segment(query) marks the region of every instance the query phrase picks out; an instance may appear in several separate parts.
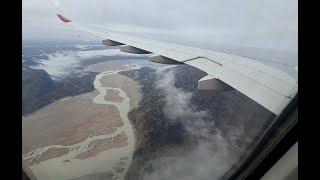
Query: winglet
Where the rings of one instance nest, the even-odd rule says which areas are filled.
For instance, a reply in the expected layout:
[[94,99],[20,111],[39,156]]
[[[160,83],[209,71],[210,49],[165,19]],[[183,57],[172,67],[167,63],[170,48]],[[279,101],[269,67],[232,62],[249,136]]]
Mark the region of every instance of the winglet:
[[60,21],[61,20],[65,23],[67,23],[72,22],[70,20],[59,14],[56,15],[59,17]]

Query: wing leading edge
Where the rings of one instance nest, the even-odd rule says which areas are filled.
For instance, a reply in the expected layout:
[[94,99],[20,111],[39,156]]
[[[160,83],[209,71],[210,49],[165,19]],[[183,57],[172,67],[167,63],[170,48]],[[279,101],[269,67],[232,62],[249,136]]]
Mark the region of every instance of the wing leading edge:
[[245,57],[203,49],[181,45],[142,38],[128,36],[120,33],[116,33],[109,31],[101,30],[97,30],[83,26],[69,20],[61,15],[57,16],[65,23],[70,24],[80,29],[88,32],[101,38],[103,44],[111,46],[120,46],[120,50],[124,52],[143,54],[150,54],[150,60],[155,62],[169,64],[179,64],[184,63],[195,67],[207,73],[207,76],[199,80],[198,85],[199,89],[208,90],[229,90],[233,88],[239,91],[278,116],[298,91],[297,81],[286,73],[271,67]]

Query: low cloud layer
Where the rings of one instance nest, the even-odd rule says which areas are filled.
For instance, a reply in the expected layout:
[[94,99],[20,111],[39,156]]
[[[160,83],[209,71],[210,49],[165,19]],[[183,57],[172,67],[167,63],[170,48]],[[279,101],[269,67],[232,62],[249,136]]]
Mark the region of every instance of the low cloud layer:
[[38,69],[42,69],[44,70],[55,79],[59,79],[75,73],[81,73],[80,69],[83,65],[81,64],[85,61],[96,58],[101,57],[116,56],[135,57],[139,57],[143,58],[145,55],[139,55],[124,53],[118,49],[96,50],[85,50],[89,46],[79,45],[75,46],[83,50],[73,51],[56,51],[55,53],[49,54],[45,53],[40,56],[43,57],[35,60],[39,63],[31,68]]
[[163,180],[168,179],[187,180],[202,179],[217,179],[222,176],[225,172],[231,168],[233,164],[237,161],[242,150],[234,144],[237,144],[235,142],[242,132],[241,127],[233,129],[233,133],[227,135],[229,137],[224,137],[213,121],[206,122],[204,119],[209,114],[205,111],[196,111],[191,102],[192,94],[174,86],[175,78],[175,71],[170,69],[169,73],[159,72],[159,79],[157,82],[157,88],[163,91],[165,99],[165,104],[163,110],[167,118],[168,118],[174,123],[178,121],[183,125],[189,135],[191,135],[196,140],[196,145],[187,149],[174,148],[168,151],[168,156],[159,158],[149,162],[155,171],[149,172],[141,172],[145,180]]
[[175,73],[172,69],[169,72],[164,74],[160,72],[159,79],[157,83],[157,88],[163,90],[165,97],[165,104],[163,110],[165,114],[168,118],[174,122],[179,119],[184,119],[183,124],[189,133],[195,134],[198,137],[206,138],[210,136],[209,135],[208,129],[214,127],[214,121],[210,124],[203,121],[204,117],[208,115],[206,111],[195,111],[190,101],[193,93],[188,92],[184,92],[183,89],[176,88],[174,85],[175,81]]

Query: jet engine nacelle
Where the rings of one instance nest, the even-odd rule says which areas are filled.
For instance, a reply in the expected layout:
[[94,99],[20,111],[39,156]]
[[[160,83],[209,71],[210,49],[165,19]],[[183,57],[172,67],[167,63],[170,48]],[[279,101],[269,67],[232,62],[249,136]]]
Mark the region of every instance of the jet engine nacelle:
[[198,90],[216,91],[229,91],[235,89],[220,80],[212,77],[208,75],[198,81]]
[[138,54],[149,54],[151,53],[142,49],[137,48],[132,46],[126,45],[122,45],[124,46],[120,46],[120,51],[129,53]]
[[150,61],[163,64],[183,64],[180,62],[175,60],[159,55],[153,55],[155,56],[150,56],[149,59]]
[[114,41],[107,39],[103,40],[102,39],[102,44],[108,46],[115,46],[124,45],[124,44]]

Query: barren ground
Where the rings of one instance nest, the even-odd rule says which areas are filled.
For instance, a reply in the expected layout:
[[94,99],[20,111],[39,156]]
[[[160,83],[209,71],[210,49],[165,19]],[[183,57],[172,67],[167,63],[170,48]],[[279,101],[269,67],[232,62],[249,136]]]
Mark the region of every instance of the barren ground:
[[108,89],[107,91],[107,95],[105,96],[105,100],[110,101],[117,102],[121,102],[125,99],[123,97],[119,96],[119,91],[111,89]]
[[101,79],[102,86],[106,86],[123,89],[129,97],[130,99],[130,105],[131,109],[138,107],[139,101],[141,100],[140,87],[138,83],[130,78],[126,76],[118,74],[116,74],[112,75],[106,76]]
[[114,105],[101,105],[93,103],[92,100],[98,93],[94,91],[89,93],[84,94],[68,99],[61,101],[57,101],[43,108],[28,116],[23,118],[22,122],[23,144],[23,154],[39,148],[50,145],[72,145],[84,141],[89,135],[108,134],[115,131],[114,127],[121,127],[123,123],[118,110]]
[[63,155],[68,153],[69,151],[69,149],[67,148],[50,148],[39,156],[33,159],[30,159],[32,158],[26,160],[27,164],[27,165],[32,166],[30,165],[41,163],[39,162],[45,161],[49,159],[56,158],[54,157],[59,157]]
[[87,151],[78,155],[76,158],[81,159],[85,159],[91,157],[93,157],[100,153],[100,152],[105,151],[109,149],[114,148],[125,146],[128,144],[127,140],[127,136],[124,134],[120,134],[112,138],[102,139],[97,140],[90,142],[89,147],[90,150]]

